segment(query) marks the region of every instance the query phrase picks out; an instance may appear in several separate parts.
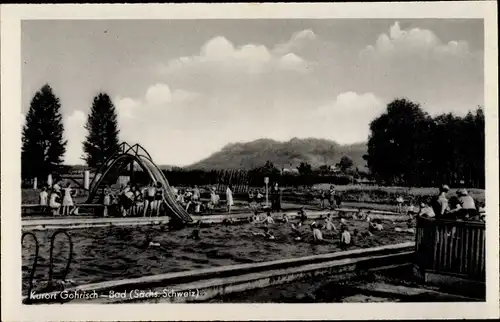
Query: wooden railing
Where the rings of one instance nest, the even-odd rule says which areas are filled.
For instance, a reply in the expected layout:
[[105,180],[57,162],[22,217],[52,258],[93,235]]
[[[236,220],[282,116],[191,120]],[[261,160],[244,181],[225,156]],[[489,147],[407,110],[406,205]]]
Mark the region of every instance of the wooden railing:
[[416,263],[422,273],[430,272],[440,274],[451,275],[471,280],[485,282],[485,223],[478,221],[469,221],[443,220],[423,218],[417,218],[416,245]]

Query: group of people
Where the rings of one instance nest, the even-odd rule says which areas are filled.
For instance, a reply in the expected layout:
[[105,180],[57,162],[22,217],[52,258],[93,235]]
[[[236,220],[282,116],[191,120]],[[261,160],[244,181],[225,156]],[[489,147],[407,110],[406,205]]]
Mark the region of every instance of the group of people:
[[276,181],[268,192],[268,198],[271,205],[264,204],[265,195],[265,191],[262,189],[258,189],[254,190],[254,189],[249,190],[248,195],[248,204],[251,209],[266,208],[270,208],[270,212],[278,212],[282,210],[281,204],[282,202],[282,191],[277,182]]
[[320,199],[320,205],[321,209],[326,209],[328,204],[330,209],[333,210],[340,206],[341,200],[340,196],[336,194],[335,186],[331,185],[329,190],[327,191],[322,190],[321,192]]
[[478,205],[466,189],[458,189],[455,196],[448,198],[448,194],[450,189],[447,185],[443,185],[440,189],[438,195],[432,198],[423,198],[420,202],[420,210],[417,212],[411,209],[407,212],[411,216],[416,215],[421,217],[447,219],[457,219],[461,220],[468,219],[484,219],[484,209]]
[[[311,241],[314,244],[330,244],[335,242],[334,236],[339,232],[339,243],[341,248],[345,248],[351,244],[351,234],[347,226],[345,219],[341,219],[340,227],[338,229],[334,223],[332,214],[328,214],[322,223],[314,221],[309,225]],[[287,214],[283,214],[279,221],[284,224],[289,225],[290,229],[290,235],[294,241],[300,241],[307,237],[306,233],[303,228],[307,225],[305,223],[308,218],[304,209],[301,209],[298,213],[298,219],[292,222]],[[260,225],[264,224],[263,232],[253,232],[253,236],[261,236],[269,240],[276,240],[277,238],[271,230],[269,226],[276,223],[276,220],[272,216],[270,211],[267,211],[267,215],[262,218],[256,211],[250,220],[252,224]],[[325,238],[322,230],[324,230],[326,235],[330,238]]]
[[159,216],[162,210],[163,198],[163,188],[160,182],[152,182],[142,189],[135,185],[128,183],[117,193],[113,193],[113,192],[108,185],[103,190],[103,194],[102,198],[104,207],[103,212],[103,216],[105,217],[109,216],[110,212],[116,211],[124,217],[131,216],[141,216],[146,217],[149,213],[149,216]]
[[74,204],[73,197],[77,195],[77,190],[72,188],[70,183],[63,184],[60,179],[50,186],[44,186],[41,190],[39,194],[39,204],[42,208],[42,212],[49,208],[54,216],[63,215],[71,215],[77,212],[77,209]]

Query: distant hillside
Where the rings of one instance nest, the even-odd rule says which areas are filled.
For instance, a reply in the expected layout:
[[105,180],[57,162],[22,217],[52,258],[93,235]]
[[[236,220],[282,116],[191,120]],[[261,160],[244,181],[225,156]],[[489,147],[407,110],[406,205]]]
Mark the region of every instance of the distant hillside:
[[367,151],[367,147],[365,143],[354,144],[350,145],[340,145],[336,142],[324,139],[307,138],[303,139],[294,138],[287,142],[281,142],[269,139],[261,139],[245,143],[232,143],[227,145],[219,151],[205,159],[185,168],[194,169],[250,169],[264,165],[267,160],[271,161],[276,167],[283,168],[295,168],[302,162],[307,162],[314,167],[318,167],[325,164],[333,165],[339,162],[342,156],[347,155],[353,160],[355,166],[365,169],[366,163],[362,157]]

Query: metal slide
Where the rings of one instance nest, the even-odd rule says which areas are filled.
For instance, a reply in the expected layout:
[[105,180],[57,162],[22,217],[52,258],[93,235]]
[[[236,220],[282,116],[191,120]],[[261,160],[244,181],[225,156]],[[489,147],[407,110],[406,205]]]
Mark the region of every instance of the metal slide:
[[166,205],[170,211],[172,216],[175,216],[183,222],[193,222],[192,218],[186,210],[177,202],[175,197],[169,184],[163,173],[148,157],[141,155],[137,155],[137,157],[144,167],[146,171],[148,171],[150,175],[156,182],[160,182],[163,189],[163,193],[164,201]]

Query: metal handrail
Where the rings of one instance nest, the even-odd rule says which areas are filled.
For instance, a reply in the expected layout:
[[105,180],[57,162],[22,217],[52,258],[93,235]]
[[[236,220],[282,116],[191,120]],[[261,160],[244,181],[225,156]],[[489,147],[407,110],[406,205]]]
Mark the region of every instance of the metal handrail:
[[[53,280],[53,273],[54,265],[53,258],[54,244],[55,240],[58,235],[63,234],[67,236],[70,248],[68,260],[66,266],[61,275],[61,280],[65,280],[69,271],[73,256],[73,242],[71,236],[66,231],[62,230],[58,230],[52,234],[51,238],[50,248],[49,275],[48,280],[50,288]],[[39,254],[40,246],[38,239],[34,233],[30,232],[26,232],[22,234],[21,243],[23,246],[25,237],[29,235],[32,236],[35,242],[35,256],[33,264],[31,270],[29,280],[28,296],[24,302],[28,304],[31,303],[31,293],[33,289],[33,283],[37,267]]]

